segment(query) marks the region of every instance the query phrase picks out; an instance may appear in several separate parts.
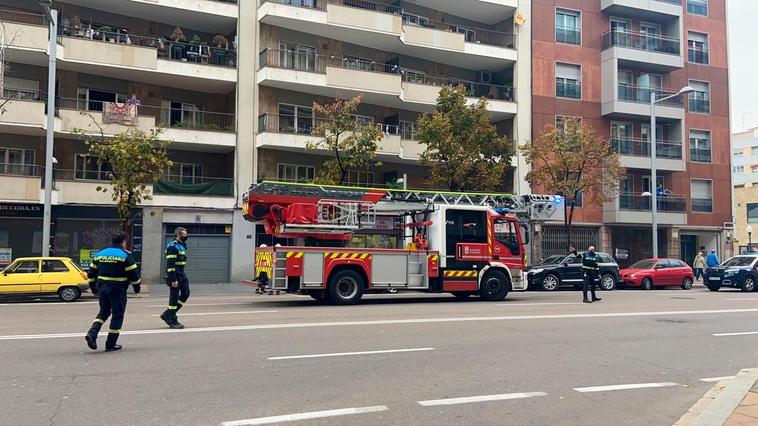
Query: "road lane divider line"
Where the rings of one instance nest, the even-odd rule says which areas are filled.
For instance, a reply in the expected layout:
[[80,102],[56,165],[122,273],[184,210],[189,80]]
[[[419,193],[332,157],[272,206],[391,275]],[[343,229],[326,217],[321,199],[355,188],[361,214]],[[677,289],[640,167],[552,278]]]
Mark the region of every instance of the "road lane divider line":
[[[185,309],[198,306],[222,306],[243,305],[253,305],[253,302],[241,303],[191,303],[191,302],[184,306],[184,310]],[[166,308],[167,304],[162,304],[158,305],[150,305],[144,306],[150,308]]]
[[[195,313],[182,313],[181,317],[190,316],[201,316],[220,315],[243,314],[253,314],[272,313],[276,313],[280,311],[274,310],[261,310],[259,311],[245,311],[223,312],[217,312]],[[161,315],[156,314],[152,317],[158,317]]]
[[745,297],[743,298],[729,298],[723,300],[730,301],[758,301],[758,297]]
[[698,381],[709,383],[713,383],[728,380],[734,379],[736,376],[724,376],[720,377],[702,378]]
[[758,335],[758,331],[751,331],[749,332],[741,332],[721,333],[714,333],[713,336],[716,337],[724,337],[737,336],[754,335]]
[[[746,308],[744,309],[701,310],[641,312],[628,312],[584,314],[519,315],[503,316],[426,318],[348,321],[294,323],[260,324],[233,326],[215,326],[179,329],[156,329],[128,330],[122,331],[120,335],[147,335],[154,334],[210,332],[308,328],[360,326],[449,323],[515,321],[555,319],[593,319],[636,317],[733,314],[758,312],[758,308]],[[21,340],[83,337],[82,331],[75,333],[30,334],[22,335],[0,335],[0,340]]]
[[331,417],[372,413],[385,411],[389,410],[387,406],[369,406],[365,407],[359,407],[320,411],[297,413],[284,415],[256,418],[243,420],[231,421],[221,423],[222,426],[237,426],[260,425],[307,420]]
[[602,386],[584,387],[574,388],[575,391],[582,393],[604,392],[609,391],[625,390],[668,387],[681,386],[680,384],[672,382],[663,382],[659,383],[643,383],[633,384],[611,385]]
[[377,354],[400,353],[412,352],[431,351],[436,350],[430,347],[428,348],[417,348],[399,349],[387,350],[367,351],[355,352],[333,353],[288,356],[270,357],[267,360],[279,360],[302,359],[313,358],[336,357],[346,356],[369,355]]
[[466,397],[440,399],[436,400],[417,401],[418,404],[422,406],[440,406],[473,403],[495,401],[521,399],[546,396],[549,394],[542,392],[529,392],[527,393],[519,393],[499,394],[485,395]]
[[529,303],[522,303],[506,302],[504,303],[498,303],[498,305],[503,306],[542,306],[563,305],[583,305],[583,302],[551,302]]
[[99,304],[99,301],[88,301],[66,302],[47,302],[42,301],[38,302],[31,302],[9,303],[0,303],[0,306],[49,306],[66,305],[71,306],[84,305]]

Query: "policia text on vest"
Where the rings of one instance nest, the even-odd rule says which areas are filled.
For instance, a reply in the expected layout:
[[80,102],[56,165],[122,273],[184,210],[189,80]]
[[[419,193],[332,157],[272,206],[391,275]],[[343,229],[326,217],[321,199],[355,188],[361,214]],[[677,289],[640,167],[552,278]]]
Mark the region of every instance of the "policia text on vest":
[[178,320],[177,313],[187,301],[190,295],[189,281],[184,271],[187,261],[187,249],[186,242],[188,238],[187,229],[178,226],[175,231],[175,239],[168,244],[165,251],[166,259],[166,281],[170,291],[169,298],[168,307],[160,316],[170,328],[175,328],[180,329],[185,327]]
[[131,254],[125,249],[126,243],[126,235],[120,233],[113,236],[111,245],[95,254],[89,266],[88,275],[90,288],[93,293],[98,296],[100,309],[94,321],[85,337],[88,347],[93,350],[97,349],[97,337],[104,322],[111,316],[105,350],[110,351],[121,350],[121,345],[116,344],[123,323],[127,301],[127,290],[130,283],[133,287],[134,292],[139,293],[141,289],[140,282],[140,275],[138,267]]

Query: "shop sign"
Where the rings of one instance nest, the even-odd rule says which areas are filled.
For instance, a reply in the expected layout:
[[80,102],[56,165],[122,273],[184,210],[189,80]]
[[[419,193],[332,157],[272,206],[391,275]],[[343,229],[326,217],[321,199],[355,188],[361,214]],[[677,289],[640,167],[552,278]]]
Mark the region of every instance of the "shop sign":
[[11,263],[12,259],[12,248],[0,248],[0,265],[7,265]]
[[98,250],[92,249],[79,249],[79,266],[84,269],[88,268],[92,258]]
[[27,204],[5,203],[0,203],[0,217],[28,217],[35,218],[43,216],[43,206],[36,204]]

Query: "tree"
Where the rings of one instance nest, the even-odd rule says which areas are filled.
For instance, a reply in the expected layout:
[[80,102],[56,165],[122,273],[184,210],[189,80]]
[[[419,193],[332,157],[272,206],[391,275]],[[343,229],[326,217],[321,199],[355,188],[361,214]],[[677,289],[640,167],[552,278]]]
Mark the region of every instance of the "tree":
[[566,228],[567,248],[571,246],[571,230],[577,197],[588,195],[591,201],[598,204],[613,200],[618,192],[619,181],[624,177],[625,169],[620,163],[618,154],[612,151],[610,139],[600,138],[591,126],[586,126],[578,119],[565,119],[556,126],[549,125],[544,128],[536,143],[524,144],[520,148],[527,164],[531,165],[531,170],[526,174],[526,179],[533,188],[538,187],[553,194],[562,194],[565,198],[564,209],[568,210],[563,222]]
[[[168,158],[167,149],[169,142],[160,139],[161,129],[153,129],[147,132],[131,129],[106,137],[102,127],[93,120],[93,124],[99,128],[99,134],[95,136],[81,129],[76,129],[76,133],[83,137],[90,153],[98,157],[100,162],[110,166],[110,170],[106,172],[111,186],[111,196],[116,205],[122,228],[126,233],[131,225],[130,211],[143,201],[152,199],[151,193],[147,186],[160,180],[172,163]],[[109,188],[104,186],[98,186],[96,191],[108,192]]]
[[360,96],[347,100],[343,100],[338,97],[332,102],[325,104],[321,104],[314,102],[313,107],[319,119],[313,134],[322,135],[323,139],[316,142],[309,142],[306,147],[313,150],[328,150],[334,157],[323,162],[316,179],[318,183],[342,185],[346,182],[348,171],[352,169],[365,169],[373,165],[382,165],[372,160],[376,157],[377,143],[383,136],[382,132],[376,125],[366,125],[359,122],[353,115],[360,104]]
[[438,96],[436,113],[420,115],[416,125],[416,135],[419,142],[427,146],[420,156],[422,163],[430,163],[432,168],[427,183],[437,186],[444,186],[453,191],[493,191],[502,186],[505,172],[510,163],[514,150],[507,138],[499,135],[487,112],[487,101],[483,98],[473,105],[467,105],[464,86],[442,88]]

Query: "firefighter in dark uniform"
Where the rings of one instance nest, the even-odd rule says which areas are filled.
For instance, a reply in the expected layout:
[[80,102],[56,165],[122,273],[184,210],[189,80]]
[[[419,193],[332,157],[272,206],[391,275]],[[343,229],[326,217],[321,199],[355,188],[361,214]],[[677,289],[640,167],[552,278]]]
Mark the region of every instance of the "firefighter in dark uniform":
[[123,323],[127,301],[127,290],[130,283],[133,287],[134,292],[139,293],[141,289],[140,282],[140,275],[138,267],[131,254],[126,249],[126,235],[121,232],[113,236],[111,245],[95,254],[89,266],[88,275],[90,288],[93,293],[98,296],[100,309],[94,321],[85,338],[88,347],[93,350],[97,349],[96,340],[102,326],[109,316],[111,317],[105,348],[107,352],[120,350],[123,346],[116,344]]
[[[599,268],[597,255],[596,255],[594,246],[589,246],[587,252],[579,254],[575,248],[571,247],[571,253],[578,257],[582,261],[583,283],[583,303],[589,303],[602,300],[596,296],[596,282],[599,278]],[[588,291],[591,291],[592,300],[588,299]]]
[[175,239],[168,244],[165,251],[166,259],[166,264],[167,284],[170,290],[168,307],[160,316],[170,327],[180,329],[185,327],[178,320],[177,313],[187,301],[190,295],[189,281],[184,271],[187,261],[187,249],[186,242],[188,238],[187,229],[178,226],[175,231]]

